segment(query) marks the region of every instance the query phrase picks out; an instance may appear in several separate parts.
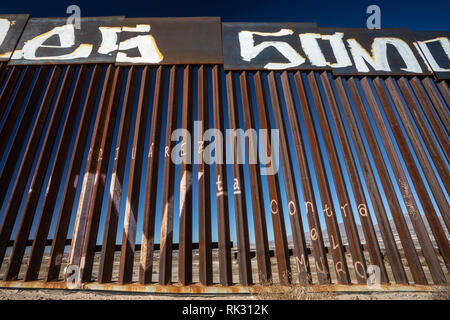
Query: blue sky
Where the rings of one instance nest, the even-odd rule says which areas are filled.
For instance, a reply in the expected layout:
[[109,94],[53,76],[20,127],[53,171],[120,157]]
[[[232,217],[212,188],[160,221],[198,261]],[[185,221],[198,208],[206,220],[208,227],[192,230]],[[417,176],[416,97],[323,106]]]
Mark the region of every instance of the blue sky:
[[129,0],[125,1],[109,0],[42,0],[38,1],[1,1],[0,10],[1,14],[12,13],[28,13],[35,17],[66,17],[66,8],[70,5],[75,4],[81,7],[82,16],[94,16],[123,15],[131,17],[165,17],[188,16],[220,16],[224,22],[240,21],[251,22],[317,22],[319,26],[330,27],[365,27],[367,18],[366,9],[369,5],[375,4],[380,6],[382,17],[382,27],[395,28],[395,27],[408,28],[416,30],[450,30],[450,18],[449,20],[450,5],[448,1],[422,1],[414,0],[380,1],[371,0],[353,1],[319,0],[314,1],[258,0],[228,0],[224,1],[210,0],[161,1],[149,0]]

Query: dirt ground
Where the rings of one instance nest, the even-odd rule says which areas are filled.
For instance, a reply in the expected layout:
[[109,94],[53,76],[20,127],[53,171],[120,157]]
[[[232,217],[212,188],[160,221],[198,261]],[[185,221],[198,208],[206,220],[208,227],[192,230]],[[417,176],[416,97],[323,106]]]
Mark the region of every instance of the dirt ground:
[[319,300],[450,300],[450,289],[445,292],[383,292],[361,293],[318,293],[308,292],[302,289],[289,290],[289,292],[284,292],[256,295],[245,294],[223,295],[206,295],[178,294],[179,295],[170,294],[121,293],[113,292],[87,291],[61,290],[27,289],[0,289],[0,300],[244,300],[257,300],[261,299],[276,300],[282,299]]

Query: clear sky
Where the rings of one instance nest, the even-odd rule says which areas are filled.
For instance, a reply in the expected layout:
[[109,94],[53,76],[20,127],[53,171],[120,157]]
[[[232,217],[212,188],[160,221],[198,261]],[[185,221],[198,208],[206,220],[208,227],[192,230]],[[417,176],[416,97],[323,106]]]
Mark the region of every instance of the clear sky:
[[2,0],[0,4],[0,10],[1,14],[12,13],[28,13],[35,17],[66,17],[66,8],[73,4],[80,6],[83,16],[95,16],[122,15],[133,17],[219,16],[226,22],[240,21],[251,22],[317,22],[319,26],[328,27],[365,27],[367,18],[366,9],[369,5],[375,4],[381,7],[382,27],[394,28],[395,27],[408,28],[416,30],[450,30],[450,2],[445,0],[433,1],[404,0],[388,1],[362,0],[355,1],[321,0],[310,1],[292,0],[226,0],[222,1],[212,0],[179,0],[175,1],[167,0],[128,0],[124,1],[112,0],[54,0],[18,1]]

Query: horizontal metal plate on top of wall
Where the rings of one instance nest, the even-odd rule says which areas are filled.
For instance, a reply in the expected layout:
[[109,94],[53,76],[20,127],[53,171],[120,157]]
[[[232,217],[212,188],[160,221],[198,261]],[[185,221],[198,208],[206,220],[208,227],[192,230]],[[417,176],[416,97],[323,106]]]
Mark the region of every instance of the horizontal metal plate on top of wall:
[[0,15],[0,61],[8,61],[21,35],[25,25],[29,17],[29,14],[16,14],[12,15]]
[[29,20],[13,54],[9,63],[11,65],[28,65],[61,64],[102,63],[114,63],[116,58],[118,37],[122,26],[124,16],[117,16],[115,17],[98,17],[80,18],[80,25],[78,29],[77,24],[67,23],[67,18],[34,18]]
[[421,75],[432,75],[432,73],[428,68],[421,54],[414,45],[414,38],[408,29],[375,29],[377,30],[346,28],[321,28],[321,32],[328,34],[339,32],[343,32],[343,38],[348,54],[352,56],[353,64],[347,67],[337,68],[333,68],[333,73],[337,75],[373,75],[377,76],[386,75],[396,76]]
[[408,29],[382,29],[376,30],[345,28],[317,28],[315,24],[307,23],[223,23],[223,30],[224,66],[225,70],[321,70],[332,69],[335,75],[432,75],[421,52],[414,44],[414,38]]
[[118,65],[172,64],[223,64],[222,52],[221,25],[219,17],[196,17],[194,18],[128,18],[124,20],[121,34],[116,63]]

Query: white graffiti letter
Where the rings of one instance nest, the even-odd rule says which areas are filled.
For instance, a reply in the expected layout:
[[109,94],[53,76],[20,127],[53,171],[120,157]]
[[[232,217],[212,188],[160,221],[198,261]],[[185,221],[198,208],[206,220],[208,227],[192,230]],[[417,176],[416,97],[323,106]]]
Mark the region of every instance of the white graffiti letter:
[[65,270],[67,288],[70,289],[79,289],[81,286],[80,268],[76,265],[69,265]]
[[371,53],[367,52],[355,39],[347,39],[356,67],[359,72],[370,72],[367,63],[371,65],[376,71],[391,71],[387,56],[387,45],[389,44],[395,47],[395,48],[406,64],[406,68],[401,68],[401,70],[414,73],[422,73],[422,69],[419,64],[411,49],[406,42],[399,38],[387,37],[379,37],[374,39],[372,44]]
[[273,47],[279,51],[289,62],[287,63],[268,63],[263,67],[270,70],[276,70],[290,68],[298,66],[305,62],[305,59],[290,45],[286,42],[282,41],[265,41],[255,46],[253,35],[266,36],[284,36],[293,34],[293,31],[288,29],[281,29],[280,31],[271,33],[265,32],[243,31],[239,32],[239,39],[241,50],[241,55],[244,61],[250,61],[261,53],[265,49],[269,47]]
[[[126,53],[122,52],[117,53],[117,62],[142,63],[158,63],[162,61],[164,57],[158,48],[154,38],[152,35],[146,34],[148,35],[140,35],[120,42],[119,47],[119,51],[122,51],[134,48],[138,49],[141,55],[140,57],[129,57]],[[150,25],[136,25],[136,28],[127,27],[123,27],[122,31],[127,32],[150,32]]]
[[[324,35],[313,33],[304,33],[299,35],[302,47],[307,57],[310,61],[312,65],[319,67],[324,67],[329,66],[333,68],[341,68],[353,65],[344,44],[343,39],[344,34],[339,32],[330,35]],[[333,53],[337,63],[331,63],[327,61],[318,43],[318,39],[324,40],[328,40],[330,44]]]
[[[58,27],[56,27],[50,31],[40,35],[24,43],[23,49],[14,51],[12,58],[13,59],[42,60],[46,60],[50,59],[55,60],[69,60],[81,58],[86,58],[92,53],[93,45],[89,44],[82,44],[71,53],[57,56],[50,56],[36,57],[36,53],[39,48],[72,48],[75,44],[75,32],[73,23]],[[46,41],[55,35],[59,37],[60,45],[43,45]]]

